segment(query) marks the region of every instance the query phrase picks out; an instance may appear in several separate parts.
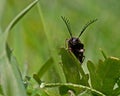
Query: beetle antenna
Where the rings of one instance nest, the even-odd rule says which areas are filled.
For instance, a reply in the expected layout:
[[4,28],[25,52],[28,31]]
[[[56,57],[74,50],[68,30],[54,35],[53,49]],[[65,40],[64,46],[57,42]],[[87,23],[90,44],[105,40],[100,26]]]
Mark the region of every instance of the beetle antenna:
[[65,23],[69,32],[69,33],[72,38],[72,34],[70,24],[69,20],[65,17],[61,16],[62,19]]
[[86,29],[88,26],[97,21],[97,19],[93,19],[95,20],[91,20],[86,24],[85,25],[82,30],[78,37],[79,38]]

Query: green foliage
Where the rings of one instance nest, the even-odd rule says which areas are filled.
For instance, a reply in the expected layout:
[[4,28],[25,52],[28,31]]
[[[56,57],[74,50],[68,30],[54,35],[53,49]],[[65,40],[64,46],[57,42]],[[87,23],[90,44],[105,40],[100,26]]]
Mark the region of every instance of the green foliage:
[[[120,75],[120,59],[112,57],[106,58],[105,61],[100,60],[99,63],[100,64],[94,64],[90,61],[87,63],[90,74],[90,81],[91,88],[88,83],[88,82],[85,83],[85,84],[81,82],[80,77],[81,75],[77,72],[81,73],[80,70],[77,69],[78,67],[76,60],[72,54],[68,50],[62,49],[62,55],[61,53],[63,65],[62,66],[66,79],[66,82],[68,82],[68,85],[65,84],[51,85],[52,87],[55,86],[61,86],[60,89],[60,93],[63,94],[67,93],[70,90],[74,90],[77,96],[78,94],[78,89],[81,95],[83,93],[79,90],[85,89],[87,89],[82,91],[85,91],[84,94],[89,94],[87,93],[93,94],[89,96],[100,96],[98,95],[104,96],[102,95],[111,96],[118,96],[120,91],[120,88],[118,84],[119,79]],[[85,86],[80,87],[77,89],[75,89],[73,88],[77,85],[73,85],[71,88],[69,85],[69,83],[72,83],[80,85],[84,85]],[[84,78],[84,82],[87,81],[88,79],[88,77],[87,76],[87,80],[85,79]],[[85,90],[90,90],[89,92]],[[83,70],[81,66],[80,68]],[[74,65],[74,66],[72,65],[73,63]],[[88,85],[85,85],[87,83]],[[95,89],[94,91],[92,90]],[[78,79],[79,77],[79,81]],[[76,71],[77,70],[79,71]],[[73,74],[75,75],[72,75]],[[47,86],[48,88],[48,85]]]
[[[67,50],[66,51],[63,47],[61,50],[61,53],[62,65],[61,65],[63,69],[66,79],[66,82],[70,83],[69,82],[77,84],[81,84],[84,85],[89,86],[88,81],[89,77],[88,79],[88,74],[85,74],[85,73],[82,68],[80,63],[79,62],[74,56],[72,53]],[[75,75],[70,75],[73,74]]]
[[23,84],[20,72],[17,66],[18,66],[18,64],[14,56],[11,55],[11,51],[8,45],[6,47],[6,41],[8,34],[8,33],[15,24],[30,10],[37,2],[38,1],[34,1],[19,14],[18,15],[15,19],[13,19],[6,29],[6,31],[2,33],[1,31],[0,36],[0,46],[1,44],[0,51],[0,72],[1,84],[3,92],[4,95],[7,96],[17,96],[15,95],[20,96],[26,96],[26,92],[24,87]]
[[[12,17],[7,10],[3,11],[5,4],[5,0],[0,3],[0,18],[0,96],[120,96],[120,59],[113,57],[106,56],[104,52],[101,51],[105,60],[101,60],[97,63],[93,63],[90,59],[87,63],[88,73],[84,68],[84,67],[76,58],[70,51],[64,48],[59,49],[63,43],[65,37],[66,39],[66,34],[63,29],[63,22],[60,26],[57,22],[61,15],[65,16],[69,14],[75,20],[73,25],[73,29],[78,25],[82,23],[78,22],[79,18],[83,21],[91,17],[96,17],[99,19],[100,15],[101,17],[101,13],[98,5],[98,9],[94,8],[96,5],[93,6],[93,2],[90,1],[86,2],[75,0],[76,1],[59,0],[51,4],[46,1],[41,1],[37,6],[39,12],[38,12],[32,8],[37,4],[38,0],[35,0],[26,7],[8,24],[9,19]],[[107,49],[109,53],[117,54],[120,52],[119,47],[119,35],[114,37],[115,41],[111,41],[111,37],[113,38],[113,33],[111,36],[108,31],[112,30],[109,24],[103,24],[99,22],[99,26],[96,27],[97,33],[92,32],[88,33],[90,37],[94,37],[91,39],[87,38],[88,34],[85,38],[85,43],[87,51],[86,53],[86,57],[89,56],[92,58],[94,58],[98,60],[99,56],[94,53],[94,55],[91,55],[92,52],[95,52],[96,46],[99,45],[100,43],[97,36],[100,35],[105,44],[100,45]],[[113,14],[110,14],[108,10],[109,17],[116,21],[114,22],[109,19],[105,20],[111,22],[116,23],[116,27],[112,28],[117,30],[117,22],[118,24],[117,16],[113,16]],[[95,3],[105,8],[105,9],[102,15],[106,17],[106,5],[103,5],[102,1],[96,2]],[[106,2],[105,0],[104,4],[108,3],[110,7],[110,5],[116,4],[118,7],[119,1],[116,3],[113,1]],[[14,3],[9,0],[10,5],[8,4],[9,10],[13,10],[12,9],[11,5],[15,7]],[[28,61],[28,69],[24,66],[25,61]],[[84,6],[87,7],[89,6],[92,10],[84,9]],[[18,6],[14,9],[14,13],[16,13]],[[111,51],[109,50],[114,48],[117,50]],[[114,14],[117,14],[117,11],[114,11]],[[98,15],[95,14],[94,12],[98,12]],[[53,14],[56,13],[57,15],[56,17]],[[78,24],[74,24],[77,20]],[[11,31],[16,33],[8,33]],[[116,46],[113,42],[117,42]],[[18,0],[16,4],[20,5],[19,4]],[[76,5],[73,5],[73,2],[76,3]],[[108,9],[113,10],[112,7]],[[101,30],[102,27],[106,27],[105,28]],[[104,34],[98,32],[102,31]],[[114,9],[120,9],[117,7]],[[4,19],[7,22],[3,22]],[[7,23],[8,27],[5,27],[6,25]],[[108,36],[107,40],[105,36]],[[15,49],[11,50],[11,47]],[[27,18],[24,17],[26,14]],[[60,13],[65,13],[64,15]],[[95,46],[90,46],[94,44]],[[40,17],[40,20],[37,19]],[[60,54],[58,55],[59,50]],[[59,11],[57,10],[59,7]],[[10,41],[13,40],[13,42]]]
[[47,70],[52,66],[54,62],[52,57],[50,58],[49,58],[45,64],[40,68],[37,74],[38,74],[39,78],[41,78],[44,73],[45,75],[46,70]]
[[120,94],[118,91],[117,94],[113,94],[116,93],[113,91],[116,91],[116,88],[119,92],[120,88],[119,86],[115,86],[115,84],[117,85],[118,80],[119,82],[120,72],[120,60],[116,58],[111,57],[106,59],[105,60],[104,62],[100,60],[98,64],[97,65],[97,66],[90,61],[88,61],[88,68],[90,73],[91,81],[92,88],[93,88],[100,91],[101,92],[107,95],[112,96],[118,96],[118,94]]

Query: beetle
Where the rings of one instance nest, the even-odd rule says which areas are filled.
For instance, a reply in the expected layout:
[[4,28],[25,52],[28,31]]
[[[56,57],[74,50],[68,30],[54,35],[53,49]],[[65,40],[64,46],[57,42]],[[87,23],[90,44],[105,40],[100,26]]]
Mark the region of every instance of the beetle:
[[68,31],[70,35],[70,39],[68,41],[68,48],[75,56],[79,61],[82,65],[83,62],[85,57],[84,54],[85,49],[84,48],[84,44],[80,41],[79,37],[80,38],[80,37],[89,25],[90,25],[96,21],[98,20],[96,19],[92,20],[85,24],[85,25],[82,30],[78,36],[78,37],[74,37],[73,38],[72,33],[69,20],[65,17],[61,16],[62,19],[65,23],[67,27]]

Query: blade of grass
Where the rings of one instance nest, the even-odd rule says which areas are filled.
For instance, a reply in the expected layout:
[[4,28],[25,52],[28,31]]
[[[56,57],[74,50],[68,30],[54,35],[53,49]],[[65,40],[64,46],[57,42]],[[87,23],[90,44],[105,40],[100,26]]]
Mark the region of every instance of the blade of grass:
[[48,72],[47,71],[53,64],[54,63],[53,58],[49,58],[47,62],[41,67],[37,74],[38,74],[39,78],[40,78],[46,73],[44,72]]
[[51,56],[52,56],[54,63],[56,71],[55,69],[55,72],[60,75],[58,76],[60,79],[60,81],[64,82],[65,80],[64,75],[61,69],[59,68],[61,68],[59,64],[58,65],[58,61],[59,61],[57,57],[58,57],[58,54],[56,50],[55,51],[54,43],[52,42],[55,42],[51,40],[52,36],[51,38],[48,30],[48,26],[46,26],[43,12],[42,11],[40,3],[38,3],[38,7],[37,5],[39,13],[41,20],[43,24],[44,31],[46,36],[46,40],[48,43],[48,49],[51,51],[49,51]]
[[34,0],[34,1],[19,13],[10,23],[6,29],[4,33],[0,32],[0,46],[1,44],[0,49],[0,75],[3,92],[5,96],[26,96],[26,94],[22,81],[20,77],[19,71],[16,66],[17,65],[19,65],[15,62],[17,61],[14,61],[15,59],[12,61],[9,60],[7,56],[6,47],[6,42],[8,35],[9,32],[20,19],[22,19],[22,18],[26,13],[30,11],[30,10],[38,1],[39,0]]
[[6,38],[7,40],[8,33],[14,26],[18,21],[19,23],[19,19],[20,21],[24,15],[30,11],[32,7],[34,7],[39,0],[35,0],[31,3],[23,10],[12,20],[8,26],[5,31]]

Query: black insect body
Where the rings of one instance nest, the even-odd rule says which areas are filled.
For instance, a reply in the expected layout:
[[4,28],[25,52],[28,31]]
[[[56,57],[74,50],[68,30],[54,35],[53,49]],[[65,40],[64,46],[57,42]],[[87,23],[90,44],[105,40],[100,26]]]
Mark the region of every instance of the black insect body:
[[84,59],[85,56],[83,55],[85,48],[84,50],[84,45],[80,42],[79,38],[78,38],[73,37],[69,39],[68,42],[68,49],[72,51],[78,60],[82,63]]
[[72,51],[70,52],[74,52],[73,53],[80,62],[82,64],[84,60],[85,56],[84,55],[85,48],[84,50],[84,44],[80,42],[82,41],[79,40],[79,38],[88,26],[96,21],[98,19],[95,19],[87,23],[83,28],[78,37],[73,37],[72,34],[69,21],[67,18],[63,17],[61,17],[65,23],[69,32],[69,33],[71,37],[68,41],[68,49]]

